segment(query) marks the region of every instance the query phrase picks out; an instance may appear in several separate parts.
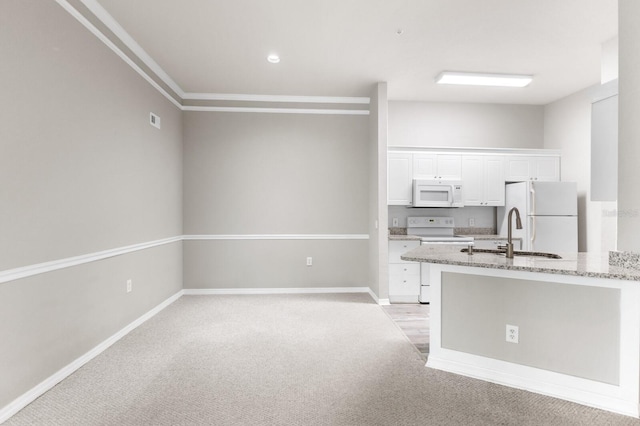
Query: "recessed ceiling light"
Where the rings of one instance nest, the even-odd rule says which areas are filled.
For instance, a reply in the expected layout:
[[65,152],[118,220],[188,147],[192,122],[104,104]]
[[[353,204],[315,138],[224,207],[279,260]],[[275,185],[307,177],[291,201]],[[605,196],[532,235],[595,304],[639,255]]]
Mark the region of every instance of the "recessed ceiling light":
[[274,54],[270,54],[267,58],[267,59],[270,63],[274,63],[275,64],[280,62],[280,59],[278,55]]
[[460,72],[450,72],[446,71],[441,73],[436,77],[435,82],[439,84],[470,85],[489,86],[514,87],[526,87],[532,80],[534,76],[528,75],[498,74],[482,73]]

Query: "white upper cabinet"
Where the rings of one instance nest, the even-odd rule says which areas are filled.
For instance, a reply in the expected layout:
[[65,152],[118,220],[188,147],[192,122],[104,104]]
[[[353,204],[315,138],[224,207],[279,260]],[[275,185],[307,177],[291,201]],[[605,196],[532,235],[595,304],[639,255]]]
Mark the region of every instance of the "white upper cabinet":
[[462,156],[462,174],[464,206],[504,206],[505,202],[505,190],[504,157],[500,156],[475,154]]
[[534,165],[534,176],[535,180],[542,181],[560,181],[560,158],[557,156],[543,156],[539,157],[534,157],[535,162]]
[[388,151],[387,188],[387,205],[412,206],[413,179],[463,180],[463,201],[466,206],[505,206],[505,182],[518,181],[560,181],[560,154],[552,151],[523,152],[522,154],[513,149],[508,152],[497,150],[485,150],[481,152],[461,149],[441,152],[416,149],[412,151]]
[[506,161],[506,181],[560,181],[560,156],[540,156],[508,155]]
[[388,170],[387,177],[388,205],[411,205],[412,203],[413,155],[410,153],[388,153]]
[[451,154],[414,154],[413,163],[414,178],[431,179],[454,180],[460,180],[462,176],[461,155]]

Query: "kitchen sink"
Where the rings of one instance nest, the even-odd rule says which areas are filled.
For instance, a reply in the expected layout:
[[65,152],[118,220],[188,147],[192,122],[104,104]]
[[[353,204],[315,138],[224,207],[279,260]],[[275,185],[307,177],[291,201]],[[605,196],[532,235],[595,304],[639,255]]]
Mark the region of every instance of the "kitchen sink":
[[[528,256],[543,257],[553,259],[562,259],[562,257],[556,254],[550,253],[541,252],[521,251],[513,251],[514,256]],[[505,250],[493,249],[475,249],[475,248],[471,251],[474,253],[480,253],[505,254]],[[468,252],[468,248],[465,248],[460,251],[463,252]]]

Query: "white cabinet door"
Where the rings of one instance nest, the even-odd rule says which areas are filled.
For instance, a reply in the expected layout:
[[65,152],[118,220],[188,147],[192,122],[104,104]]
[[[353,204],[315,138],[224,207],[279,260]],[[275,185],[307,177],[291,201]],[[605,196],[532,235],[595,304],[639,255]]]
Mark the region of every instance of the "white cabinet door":
[[408,206],[412,204],[412,185],[413,173],[412,169],[413,163],[412,154],[400,153],[388,153],[387,189],[388,205],[403,205]]
[[527,181],[531,180],[532,174],[532,163],[530,157],[526,156],[508,156],[506,160],[506,169],[505,167],[506,174],[505,179],[512,182],[523,181]]
[[462,172],[463,192],[464,206],[478,206],[483,205],[484,199],[484,157],[479,155],[462,156]]
[[437,171],[438,179],[449,180],[461,180],[462,176],[462,155],[455,155],[443,154],[437,156]]
[[559,156],[533,156],[508,156],[506,162],[506,174],[505,179],[510,182],[521,181],[560,181],[560,160]]
[[560,172],[559,157],[551,156],[545,156],[543,157],[534,157],[534,174],[535,180],[540,181],[560,181]]
[[461,155],[451,154],[414,154],[413,166],[414,178],[419,179],[431,179],[454,180],[460,180],[462,174]]
[[462,161],[462,175],[464,204],[467,206],[503,206],[505,197],[504,160],[502,156],[491,156],[478,154],[474,155],[463,156]]
[[505,175],[504,158],[501,156],[484,156],[484,172],[483,176],[484,180],[484,201],[487,206],[505,206]]
[[413,166],[414,178],[419,179],[432,179],[437,178],[437,155],[433,154],[415,154],[413,157]]

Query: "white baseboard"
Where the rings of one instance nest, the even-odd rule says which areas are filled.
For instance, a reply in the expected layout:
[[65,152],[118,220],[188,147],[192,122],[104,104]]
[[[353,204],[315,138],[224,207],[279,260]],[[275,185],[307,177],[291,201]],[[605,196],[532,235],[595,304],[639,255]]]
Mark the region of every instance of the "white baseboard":
[[366,293],[370,295],[375,302],[381,305],[389,304],[388,299],[378,299],[374,292],[368,287],[317,287],[313,288],[234,288],[212,289],[183,289],[184,295],[244,295],[277,294],[315,294],[348,293]]
[[562,374],[492,359],[464,354],[470,358],[468,362],[463,362],[440,358],[436,355],[430,353],[426,366],[432,368],[457,374],[553,397],[637,418],[639,417],[639,408],[638,401],[629,400],[624,398],[624,392],[620,392],[620,388],[616,386],[570,376]]
[[97,356],[130,332],[174,302],[183,295],[183,291],[181,290],[135,320],[113,335],[86,353],[52,375],[1,409],[0,410],[0,424],[4,422],[39,397],[87,363]]
[[318,287],[314,288],[233,288],[211,289],[183,289],[184,295],[248,295],[271,294],[291,294],[344,293],[369,293],[372,291],[367,287]]

